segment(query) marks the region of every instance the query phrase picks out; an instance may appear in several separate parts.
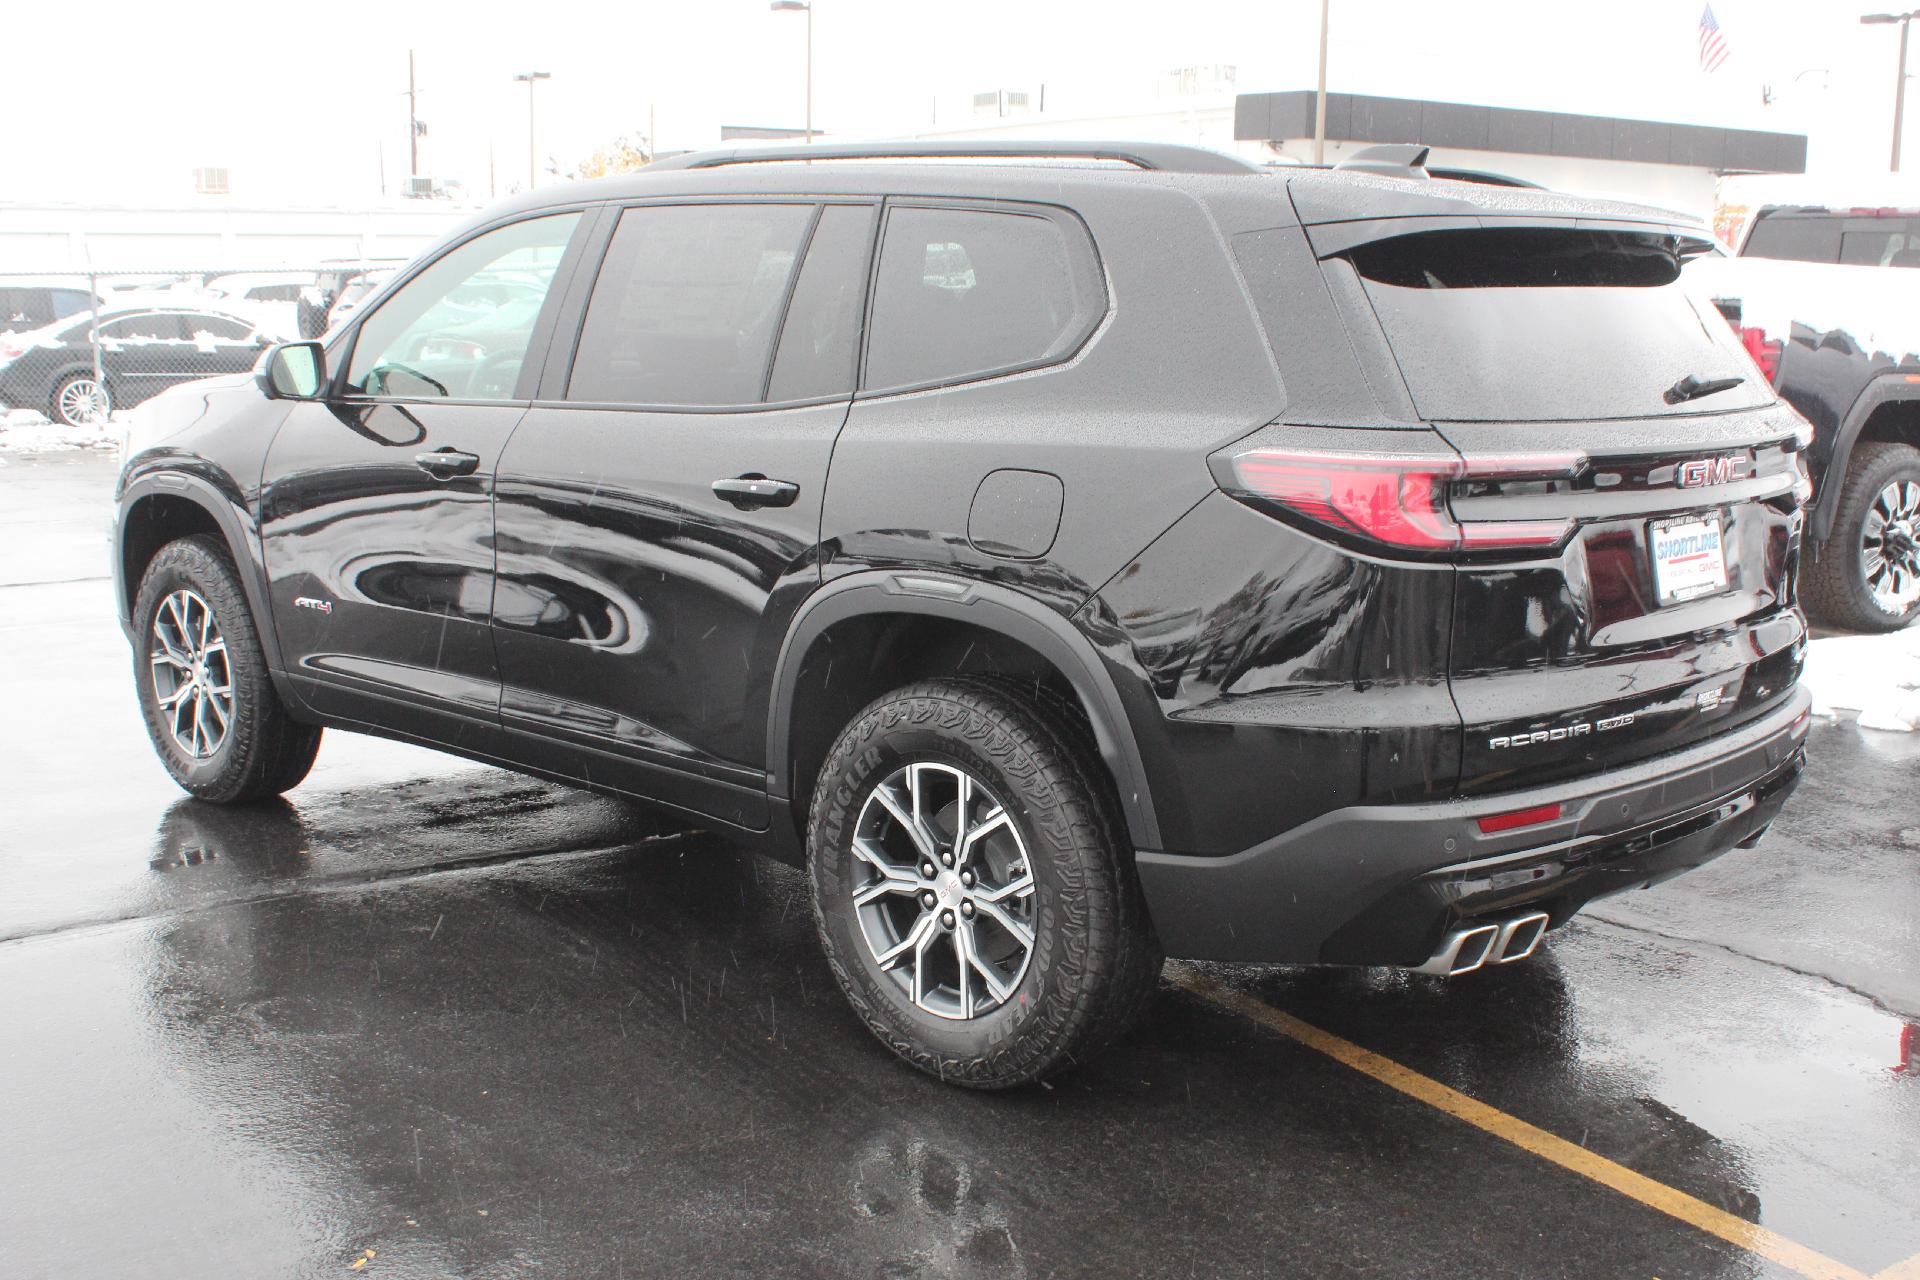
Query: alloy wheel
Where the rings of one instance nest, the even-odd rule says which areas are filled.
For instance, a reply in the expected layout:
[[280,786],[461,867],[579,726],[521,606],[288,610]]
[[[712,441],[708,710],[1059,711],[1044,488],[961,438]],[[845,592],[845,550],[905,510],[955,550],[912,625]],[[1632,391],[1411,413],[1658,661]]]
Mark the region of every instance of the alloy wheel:
[[969,1020],[989,1014],[1010,1000],[1027,972],[1034,948],[1035,883],[1025,845],[1008,811],[985,783],[964,769],[944,763],[913,762],[889,774],[867,795],[854,828],[851,853],[869,874],[852,892],[862,936],[875,963],[921,1011],[946,1019]]
[[194,591],[182,588],[165,597],[156,611],[151,630],[150,663],[158,709],[175,744],[191,759],[204,760],[216,755],[226,738],[234,716],[232,671],[224,638],[207,602]]
[[91,377],[78,377],[66,382],[59,390],[57,405],[59,416],[68,424],[86,426],[97,425],[107,420],[110,414],[110,399],[104,386]]
[[1896,479],[1881,490],[1867,514],[1862,534],[1861,569],[1875,603],[1889,614],[1902,615],[1920,599],[1920,482]]

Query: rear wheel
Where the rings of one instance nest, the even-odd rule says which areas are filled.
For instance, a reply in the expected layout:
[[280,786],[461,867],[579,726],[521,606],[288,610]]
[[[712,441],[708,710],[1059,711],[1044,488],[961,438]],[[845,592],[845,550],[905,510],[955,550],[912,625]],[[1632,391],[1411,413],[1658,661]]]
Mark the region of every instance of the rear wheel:
[[236,569],[223,543],[203,534],[163,546],[146,568],[136,602],[135,678],[142,713],[157,754],[176,782],[196,797],[218,803],[242,803],[272,796],[297,785],[312,767],[322,730],[292,720],[276,694]]
[[1920,614],[1920,450],[1896,443],[1873,442],[1860,445],[1852,453],[1831,533],[1807,575],[1804,596],[1810,614],[1829,626],[1863,632],[1885,632],[1904,627]]
[[1148,997],[1163,958],[1147,920],[1124,831],[1097,767],[1058,708],[985,681],[943,680],[910,685],[872,704],[844,731],[824,766],[811,804],[809,867],[818,929],[833,972],[850,1001],[880,1040],[916,1067],[952,1082],[986,1089],[1033,1082],[1097,1050],[1127,1025]]
[[91,373],[75,373],[62,378],[55,386],[49,402],[49,415],[55,422],[69,426],[93,426],[108,422],[112,409],[111,395],[105,383],[96,379]]

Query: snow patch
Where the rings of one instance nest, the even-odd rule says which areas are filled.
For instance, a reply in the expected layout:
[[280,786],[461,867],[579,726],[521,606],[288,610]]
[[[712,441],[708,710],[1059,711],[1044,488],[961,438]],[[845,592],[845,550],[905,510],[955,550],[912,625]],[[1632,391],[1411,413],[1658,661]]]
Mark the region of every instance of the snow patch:
[[1860,727],[1898,732],[1920,731],[1920,627],[1910,627],[1900,632],[1870,636],[1835,636],[1811,641],[1801,682],[1812,693],[1814,714],[1832,718],[1840,709],[1858,711]]
[[113,421],[92,426],[72,427],[54,423],[32,410],[0,410],[0,457],[76,449],[112,451],[119,449],[125,425],[118,413]]

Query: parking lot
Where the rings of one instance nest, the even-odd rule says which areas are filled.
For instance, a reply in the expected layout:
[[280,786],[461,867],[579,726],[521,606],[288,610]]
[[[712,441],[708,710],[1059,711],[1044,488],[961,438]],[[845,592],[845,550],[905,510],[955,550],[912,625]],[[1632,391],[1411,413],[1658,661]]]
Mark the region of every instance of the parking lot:
[[644,810],[394,744],[330,734],[313,775],[283,803],[239,812],[185,801],[154,760],[133,700],[103,565],[112,462],[98,453],[6,459],[0,509],[0,777],[0,1255],[16,1275],[1192,1275],[1920,1278],[1920,737],[1816,721],[1806,781],[1764,846],[1585,914],[1526,963],[1448,981],[1387,972],[1169,965],[1148,1017],[1110,1052],[1047,1086],[992,1096],[945,1088],[899,1064],[849,1012],[819,955],[801,876]]

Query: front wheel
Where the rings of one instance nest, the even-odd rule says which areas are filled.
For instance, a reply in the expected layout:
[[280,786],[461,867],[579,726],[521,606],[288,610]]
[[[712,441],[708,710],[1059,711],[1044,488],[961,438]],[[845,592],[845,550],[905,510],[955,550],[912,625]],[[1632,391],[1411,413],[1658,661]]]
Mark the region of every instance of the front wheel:
[[1833,529],[1807,574],[1803,595],[1810,614],[1827,625],[1859,632],[1883,632],[1901,629],[1920,615],[1920,449],[1896,443],[1868,442],[1854,449],[1838,502]]
[[889,1048],[916,1067],[956,1084],[999,1089],[1035,1081],[1095,1051],[1128,1025],[1149,995],[1163,959],[1147,919],[1124,831],[1090,743],[1059,705],[987,681],[939,680],[907,686],[868,706],[842,734],[823,768],[812,800],[808,860],[818,930],[835,977],[858,1013]]
[[49,416],[59,424],[76,427],[96,426],[108,421],[113,407],[110,393],[106,384],[89,373],[74,373],[62,378],[56,385],[49,401]]
[[142,714],[159,759],[181,787],[198,798],[217,803],[242,803],[266,798],[298,785],[312,766],[323,731],[293,720],[277,697],[237,571],[223,543],[212,537],[195,535],[163,546],[147,567],[136,599],[134,671]]

